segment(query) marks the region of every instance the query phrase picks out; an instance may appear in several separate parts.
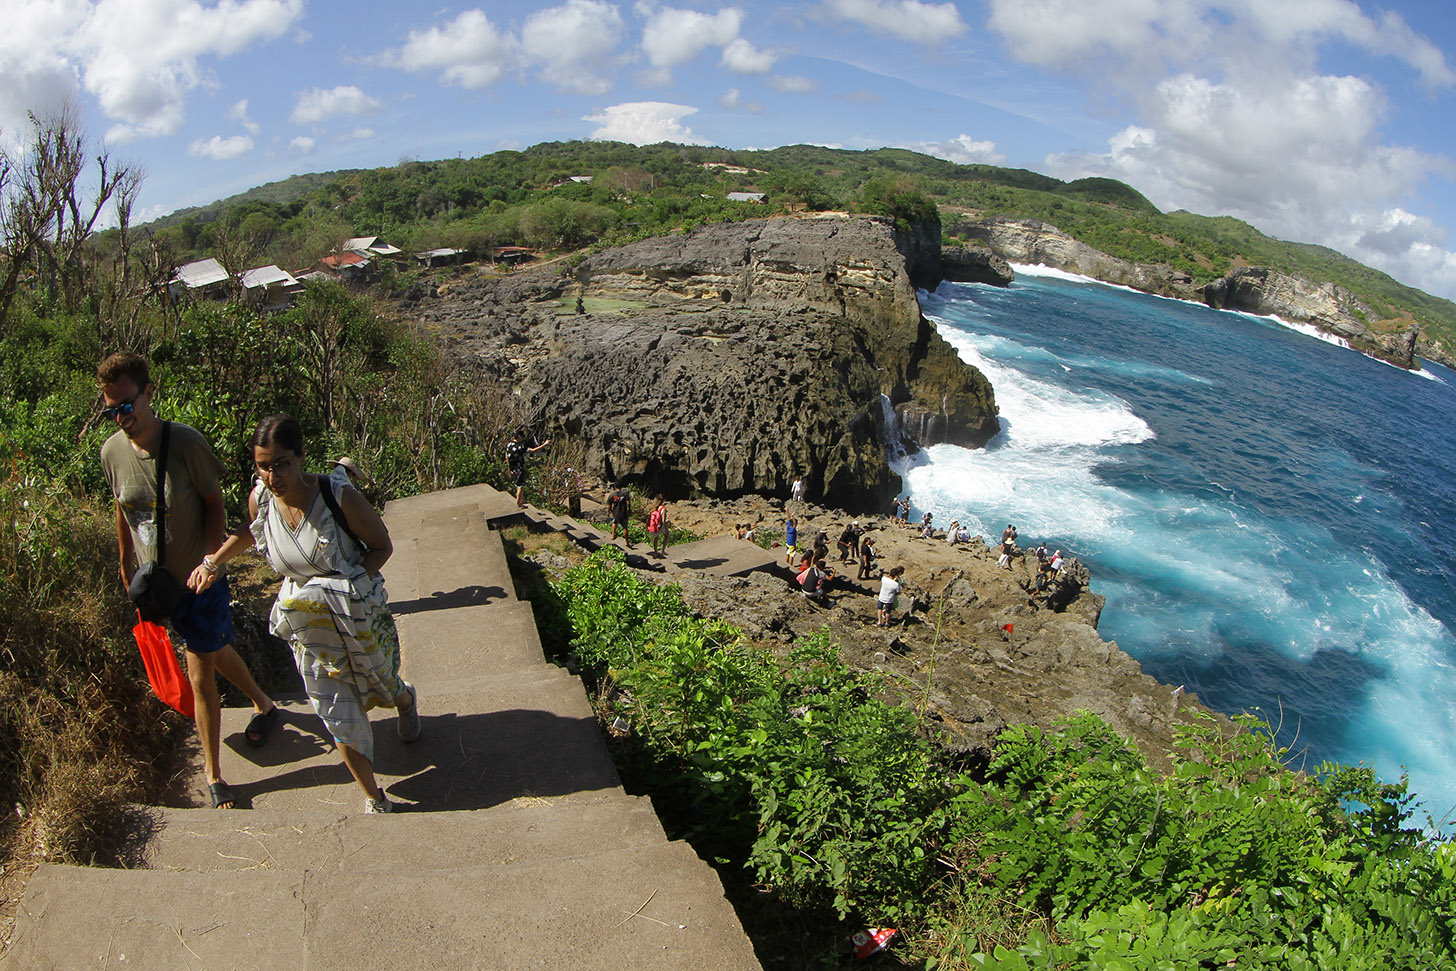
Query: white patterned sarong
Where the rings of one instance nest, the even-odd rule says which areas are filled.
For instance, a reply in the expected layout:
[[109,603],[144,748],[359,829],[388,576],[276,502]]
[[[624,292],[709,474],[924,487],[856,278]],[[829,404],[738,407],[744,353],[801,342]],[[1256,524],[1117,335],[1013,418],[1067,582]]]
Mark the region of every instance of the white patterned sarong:
[[[321,496],[316,496],[296,530],[288,527],[268,488],[258,481],[254,491],[259,513],[249,528],[259,549],[284,579],[269,617],[272,632],[289,643],[310,701],[334,739],[373,760],[373,735],[366,712],[377,706],[393,707],[395,697],[405,689],[399,677],[399,642],[382,577],[368,574],[360,564],[363,552],[335,522]],[[337,497],[345,473],[337,468],[334,476],[320,478],[320,488],[333,488]]]

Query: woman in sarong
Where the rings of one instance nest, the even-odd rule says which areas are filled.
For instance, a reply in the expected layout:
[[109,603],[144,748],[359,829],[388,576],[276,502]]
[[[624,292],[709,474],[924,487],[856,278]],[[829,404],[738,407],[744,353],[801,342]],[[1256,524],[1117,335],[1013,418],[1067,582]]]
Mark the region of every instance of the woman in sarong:
[[[398,709],[398,735],[405,743],[418,739],[421,728],[415,687],[399,678],[399,641],[379,569],[393,552],[387,529],[371,505],[348,482],[346,472],[337,465],[331,477],[305,473],[302,432],[295,418],[276,414],[260,421],[251,444],[259,478],[249,498],[250,531],[234,533],[211,559],[218,565],[255,544],[284,579],[269,617],[272,632],[289,643],[311,703],[335,741],[343,761],[366,796],[366,813],[390,812],[393,805],[377,783],[373,770],[373,734],[366,712],[379,705]],[[329,489],[342,524],[322,490]]]

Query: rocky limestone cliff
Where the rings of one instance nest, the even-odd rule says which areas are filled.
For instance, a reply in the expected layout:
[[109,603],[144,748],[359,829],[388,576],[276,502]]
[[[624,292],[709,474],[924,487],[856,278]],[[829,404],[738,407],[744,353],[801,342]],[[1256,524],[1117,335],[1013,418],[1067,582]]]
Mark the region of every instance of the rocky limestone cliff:
[[[590,256],[571,268],[544,267],[499,278],[476,277],[417,309],[465,367],[511,381],[530,415],[586,444],[588,471],[676,497],[782,492],[801,474],[814,494],[847,509],[879,509],[901,486],[885,462],[883,395],[934,440],[978,447],[999,430],[993,393],[983,374],[964,364],[920,312],[906,259],[887,220],[832,215],[712,225],[695,232],[651,239]],[[589,313],[572,312],[579,297]]]
[[1138,264],[1116,258],[1086,245],[1049,224],[1035,219],[1012,220],[988,219],[976,226],[969,234],[1003,259],[1013,262],[1040,264],[1140,290],[1191,299],[1199,299],[1188,274],[1163,264]]
[[1378,335],[1371,333],[1361,320],[1373,319],[1376,315],[1348,290],[1331,283],[1316,283],[1304,277],[1286,275],[1261,267],[1242,267],[1201,289],[1205,302],[1216,309],[1237,310],[1313,324],[1322,331],[1345,340],[1352,348],[1409,369],[1418,366],[1414,356],[1415,333],[1413,329],[1402,335]]
[[960,283],[981,283],[1008,287],[1016,275],[1007,261],[988,249],[961,247],[944,247],[941,256],[942,275],[945,280]]
[[[1121,260],[1093,248],[1040,220],[991,218],[976,224],[969,235],[998,255],[1012,262],[1041,264],[1150,293],[1203,302],[1216,309],[1238,310],[1261,315],[1276,315],[1291,322],[1306,323],[1346,341],[1353,349],[1404,368],[1417,368],[1418,335],[1412,327],[1399,334],[1375,334],[1365,324],[1376,315],[1345,288],[1285,274],[1262,267],[1242,267],[1203,287],[1195,287],[1189,275],[1163,264],[1140,264]],[[1420,351],[1440,361],[1444,355],[1440,348],[1420,346]]]

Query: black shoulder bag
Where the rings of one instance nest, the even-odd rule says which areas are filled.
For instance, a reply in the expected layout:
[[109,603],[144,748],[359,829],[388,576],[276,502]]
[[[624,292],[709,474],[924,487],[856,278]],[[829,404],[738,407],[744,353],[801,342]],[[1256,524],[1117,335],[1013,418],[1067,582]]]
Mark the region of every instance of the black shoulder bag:
[[157,463],[156,500],[154,519],[158,533],[156,559],[145,564],[134,574],[128,590],[129,599],[137,608],[142,620],[155,623],[168,618],[175,610],[183,597],[183,588],[165,568],[166,522],[165,473],[170,433],[170,422],[164,421],[162,425],[161,442]]
[[320,494],[336,523],[350,538],[363,555],[369,551],[368,545],[362,542],[350,527],[338,501],[333,492],[332,483],[326,476],[319,476]]

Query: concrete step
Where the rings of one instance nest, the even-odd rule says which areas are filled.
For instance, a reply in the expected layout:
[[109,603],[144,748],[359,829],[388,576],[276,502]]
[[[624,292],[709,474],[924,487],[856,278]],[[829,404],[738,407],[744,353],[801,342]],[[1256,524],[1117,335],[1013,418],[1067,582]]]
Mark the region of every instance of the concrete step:
[[[420,681],[423,738],[409,746],[398,740],[393,709],[373,712],[376,778],[394,799],[412,804],[420,811],[474,810],[524,796],[548,797],[621,786],[580,680],[553,665],[542,665],[510,674],[476,670],[476,681],[442,690]],[[266,746],[249,748],[243,735],[252,709],[223,709],[221,773],[245,804],[257,809],[361,811],[364,798],[340,759],[326,731],[306,700],[280,703],[283,716]],[[185,786],[195,805],[207,805],[205,777],[198,759]]]
[[517,512],[514,497],[484,484],[479,484],[391,500],[385,507],[386,522],[392,519],[422,521],[448,511],[470,507],[488,520],[496,516],[513,514]]
[[111,870],[43,864],[33,873],[17,907],[12,945],[0,960],[0,971],[77,971],[81,969],[132,968],[165,971],[172,969],[229,969],[233,971],[267,971],[300,966],[300,958],[307,954],[303,873],[239,872],[219,881],[209,874],[178,874],[141,870]]
[[425,521],[402,526],[387,519],[396,551],[383,569],[395,614],[404,614],[436,608],[481,605],[515,599],[515,592],[501,538],[489,528],[479,513],[466,509],[449,510]]
[[774,570],[783,563],[783,552],[764,549],[749,541],[726,535],[668,547],[665,564],[668,573],[689,572],[707,573],[723,576],[739,576],[762,570]]
[[401,640],[402,676],[436,693],[460,682],[471,681],[490,672],[528,670],[546,663],[532,608],[528,602],[513,600],[480,607],[437,608],[397,616],[396,620]]
[[569,967],[576,971],[643,969],[724,971],[760,967],[715,874],[681,842],[600,852],[583,845],[579,856],[527,862],[504,860],[443,870],[403,868],[389,875],[344,865],[326,870],[287,869],[218,873],[94,869],[48,865],[37,869],[18,908],[14,943],[0,964],[7,971],[69,971],[89,967],[345,970],[377,966],[506,970]]
[[353,806],[349,812],[299,812],[291,810],[216,811],[209,809],[151,809],[152,834],[144,864],[151,869],[201,871],[307,870],[388,873],[398,869],[443,870],[488,863],[529,863],[570,858],[590,847],[591,852],[662,845],[667,840],[649,799],[612,789],[550,797],[520,797],[483,810],[452,812],[401,812],[383,816],[359,814]]

